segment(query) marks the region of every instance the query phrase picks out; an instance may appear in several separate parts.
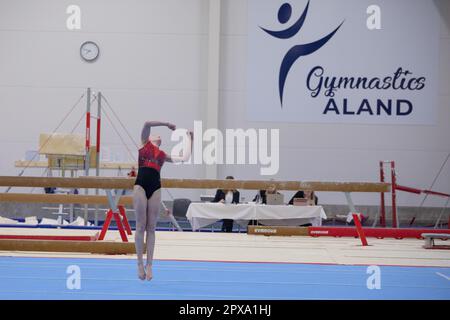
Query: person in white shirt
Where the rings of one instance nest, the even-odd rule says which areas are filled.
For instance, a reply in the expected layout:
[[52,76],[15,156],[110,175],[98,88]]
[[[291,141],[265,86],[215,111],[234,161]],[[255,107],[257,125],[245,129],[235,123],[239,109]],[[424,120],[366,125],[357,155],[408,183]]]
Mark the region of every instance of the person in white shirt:
[[[240,194],[238,190],[226,190],[218,189],[216,192],[215,199],[211,202],[219,202],[227,204],[239,204]],[[222,222],[223,222],[222,227],[222,232],[232,232],[233,226],[233,220],[229,219],[223,219]],[[232,176],[227,176],[226,179],[234,179],[234,177]]]

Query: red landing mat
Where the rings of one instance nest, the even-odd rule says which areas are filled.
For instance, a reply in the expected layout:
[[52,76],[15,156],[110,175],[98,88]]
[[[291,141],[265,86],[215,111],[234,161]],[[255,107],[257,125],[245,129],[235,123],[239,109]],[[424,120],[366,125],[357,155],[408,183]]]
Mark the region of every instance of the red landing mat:
[[[394,238],[398,239],[407,238],[412,238],[423,239],[421,235],[424,233],[439,233],[450,234],[450,229],[407,229],[385,228],[363,228],[364,233],[366,237],[385,238]],[[308,230],[309,235],[315,237],[323,236],[342,237],[358,237],[357,231],[355,227],[309,227]]]

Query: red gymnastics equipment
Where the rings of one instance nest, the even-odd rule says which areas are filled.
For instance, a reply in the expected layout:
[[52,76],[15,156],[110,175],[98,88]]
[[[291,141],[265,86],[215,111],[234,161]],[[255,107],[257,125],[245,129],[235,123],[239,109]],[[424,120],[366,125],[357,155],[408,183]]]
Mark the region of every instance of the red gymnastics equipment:
[[[446,230],[438,229],[427,229],[409,228],[405,229],[395,228],[379,228],[367,227],[365,228],[361,228],[363,233],[364,233],[365,237],[384,238],[393,238],[397,239],[410,238],[423,239],[422,234],[430,233],[443,234],[450,234],[450,229],[444,229]],[[308,227],[308,234],[313,237],[325,236],[336,237],[354,237],[356,238],[360,236],[356,228],[354,227]]]
[[352,214],[353,218],[353,222],[354,221],[357,233],[361,241],[363,246],[368,246],[368,243],[366,239],[365,233],[362,227],[359,217],[359,215],[355,213]]
[[115,210],[111,209],[108,210],[105,221],[98,240],[104,240],[107,231],[113,218],[115,219],[121,238],[123,242],[128,242],[127,234],[132,236],[132,233],[126,214],[124,206],[118,205]]
[[[107,231],[113,218],[116,222],[121,238],[123,242],[128,242],[127,234],[132,236],[132,233],[126,214],[124,206],[118,205],[122,189],[117,193],[115,197],[112,194],[111,190],[106,190],[110,207],[106,214],[106,218],[99,237],[98,240],[104,240]],[[90,101],[91,93],[91,89],[88,87],[87,92],[86,128],[85,150],[86,154],[85,167],[85,173],[87,177],[89,173],[91,140],[90,136],[91,130],[91,105]],[[96,139],[96,176],[99,176],[100,165],[99,161],[100,157],[101,131],[101,107],[102,95],[99,91],[97,95],[98,109],[98,113],[96,118],[97,122]],[[98,190],[96,192],[98,195]]]
[[[390,165],[391,183],[391,187],[392,221],[392,228],[398,228],[399,226],[397,210],[396,191],[406,192],[420,195],[421,194],[437,196],[448,198],[450,198],[450,194],[448,194],[431,190],[420,189],[399,185],[397,182],[397,178],[395,168],[395,161],[379,161],[380,175],[380,181],[385,183],[385,176],[384,165],[386,164]],[[386,227],[386,215],[385,194],[381,192],[380,215],[380,223],[382,227]],[[409,225],[412,225],[415,219],[414,217]],[[449,221],[450,223],[450,216]]]
[[[430,195],[444,197],[450,199],[450,194],[430,190],[420,189],[399,185],[397,179],[394,161],[379,161],[380,177],[380,182],[385,182],[385,175],[384,164],[390,165],[392,210],[392,228],[386,228],[386,201],[384,192],[381,193],[380,214],[380,223],[382,228],[375,228],[378,216],[375,220],[373,227],[365,228],[361,227],[361,223],[357,214],[353,213],[352,214],[355,227],[308,227],[308,234],[313,237],[325,236],[338,237],[360,237],[363,246],[367,245],[366,237],[385,238],[394,238],[398,239],[409,238],[423,239],[422,234],[432,233],[439,234],[450,234],[450,228],[444,229],[404,228],[399,228],[397,209],[397,191],[407,192],[409,193]],[[411,223],[414,222],[414,218]]]

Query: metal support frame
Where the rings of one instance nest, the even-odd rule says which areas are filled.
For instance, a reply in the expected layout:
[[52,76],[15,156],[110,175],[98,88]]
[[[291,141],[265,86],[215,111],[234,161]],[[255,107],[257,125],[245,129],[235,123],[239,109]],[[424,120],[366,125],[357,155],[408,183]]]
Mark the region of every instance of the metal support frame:
[[108,200],[109,206],[110,204],[110,209],[114,210],[112,211],[117,211],[118,209],[118,204],[120,200],[123,190],[117,190],[116,194],[113,197],[112,192],[112,190],[106,189],[108,190],[105,190]]
[[[385,200],[385,196],[384,192],[381,192],[380,194],[381,198],[380,209],[381,210],[380,223],[382,227],[386,227],[386,215]],[[381,160],[379,164],[380,166],[380,182],[385,182],[384,169],[384,165],[382,161]],[[377,214],[375,221],[374,219],[374,225],[373,225],[375,228],[378,218],[378,211]]]
[[347,202],[348,205],[350,210],[347,216],[347,220],[346,218],[347,223],[349,223],[351,222],[353,218],[352,213],[358,212],[357,211],[354,205],[353,201],[351,197],[351,193],[349,192],[344,192]]
[[399,223],[397,211],[396,198],[396,181],[395,162],[391,160],[391,180],[392,186],[391,190],[392,200],[392,226],[393,228],[397,228],[400,226]]
[[[434,229],[437,229],[441,220],[442,217],[450,201],[450,197],[449,197],[446,202],[445,206],[442,209],[437,219],[435,224]],[[448,229],[450,229],[450,217],[449,215],[448,225]]]
[[[220,87],[220,54],[221,32],[221,0],[208,0],[208,19],[209,22],[208,27],[207,70],[207,103],[204,110],[204,120],[208,128],[217,128],[219,124],[219,109]],[[217,179],[218,169],[217,163],[212,165],[205,166],[205,178],[212,179]]]
[[59,204],[58,208],[58,212],[53,212],[52,214],[57,216],[57,224],[59,225],[63,225],[63,216],[68,214],[64,212],[64,206],[63,204]]
[[[183,230],[180,226],[175,218],[172,213],[171,214],[169,210],[169,214],[168,217],[173,226],[175,226],[176,227],[178,231],[183,232]],[[165,211],[168,210],[167,206],[165,205],[163,201],[161,201],[161,204]]]
[[[69,223],[72,223],[74,220],[74,204],[69,204]],[[73,179],[74,175],[74,170],[71,170],[71,176]],[[75,189],[71,189],[72,191],[73,194]]]
[[[384,165],[386,164],[390,165],[391,182],[391,200],[392,222],[392,227],[397,229],[400,225],[399,221],[399,217],[397,209],[396,193],[397,187],[397,178],[395,168],[395,161],[379,161],[380,171],[380,182],[383,183],[385,182],[385,176]],[[386,219],[385,217],[386,213],[385,196],[384,192],[380,192],[380,207],[381,214],[380,219],[380,223],[382,227],[386,227]],[[373,227],[376,227],[377,221],[380,213],[377,213],[374,223],[373,222]]]

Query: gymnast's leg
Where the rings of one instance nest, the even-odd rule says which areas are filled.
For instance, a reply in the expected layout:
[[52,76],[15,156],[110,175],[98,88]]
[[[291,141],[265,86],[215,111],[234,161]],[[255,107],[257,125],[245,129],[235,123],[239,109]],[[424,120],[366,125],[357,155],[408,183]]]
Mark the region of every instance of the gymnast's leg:
[[145,191],[141,186],[135,184],[133,191],[133,205],[135,212],[136,223],[135,242],[138,264],[138,275],[139,279],[144,280],[145,278],[145,273],[143,259],[144,245],[144,241],[145,231],[147,227],[147,199]]
[[155,240],[155,234],[156,226],[160,211],[161,199],[161,189],[157,189],[153,194],[148,201],[147,206],[147,226],[146,231],[147,255],[146,276],[146,280],[150,281],[152,278],[152,265],[154,252]]

